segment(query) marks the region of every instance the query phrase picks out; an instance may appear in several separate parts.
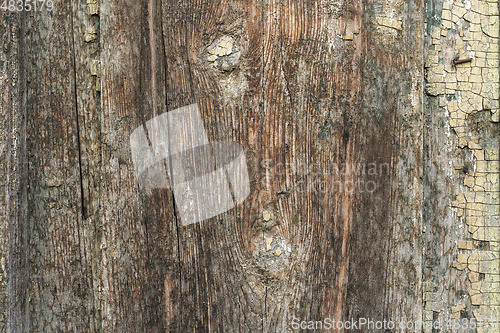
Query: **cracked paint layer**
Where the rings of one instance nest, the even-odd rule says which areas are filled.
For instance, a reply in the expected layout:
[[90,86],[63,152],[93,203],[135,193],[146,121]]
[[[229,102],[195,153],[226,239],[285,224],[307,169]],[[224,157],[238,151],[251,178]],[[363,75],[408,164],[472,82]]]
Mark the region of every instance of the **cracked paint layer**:
[[208,49],[206,58],[209,63],[215,68],[222,70],[227,70],[236,65],[238,62],[241,55],[241,52],[235,42],[234,38],[230,36],[224,36],[211,45]]
[[382,44],[387,45],[391,45],[394,41],[394,40],[403,29],[403,13],[402,15],[403,1],[401,0],[385,0],[382,5],[375,8],[375,13],[374,22],[376,26],[376,30],[377,32],[376,37]]
[[[468,122],[469,117],[480,112],[491,112],[490,122],[499,122],[499,14],[497,1],[472,0],[464,3],[460,1],[443,2],[441,17],[441,25],[433,27],[426,65],[426,94],[439,97],[439,105],[447,110],[449,117],[449,126],[456,135],[457,149],[463,149],[473,154],[473,167],[457,166],[456,169],[466,173],[463,184],[464,193],[458,193],[452,204],[458,221],[464,221],[468,228],[469,238],[457,242],[458,254],[452,265],[455,269],[467,270],[470,283],[469,294],[474,316],[478,324],[477,332],[500,332],[500,328],[485,323],[485,319],[498,319],[500,315],[500,241],[499,156],[498,146],[492,146],[488,138],[475,136]],[[441,312],[442,308],[432,308],[435,285],[428,284],[425,290],[426,307],[424,312],[425,332],[432,332],[430,325],[434,312]],[[465,304],[457,304],[449,308],[450,319],[459,319],[465,308]],[[460,63],[455,62],[469,58],[473,61]]]

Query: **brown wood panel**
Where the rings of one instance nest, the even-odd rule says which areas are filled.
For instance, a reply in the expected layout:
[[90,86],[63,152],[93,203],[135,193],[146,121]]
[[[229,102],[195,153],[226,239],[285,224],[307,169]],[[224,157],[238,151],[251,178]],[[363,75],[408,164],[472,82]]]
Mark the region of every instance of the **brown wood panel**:
[[99,14],[98,7],[91,1],[77,1],[72,3],[72,10],[75,69],[75,80],[79,152],[79,161],[82,211],[81,212],[83,235],[85,241],[87,254],[92,276],[88,292],[92,294],[92,303],[88,304],[89,310],[90,331],[99,332],[101,328],[101,314],[100,295],[101,289],[100,234],[100,225],[99,208],[101,155],[100,136],[101,107],[100,92],[100,71]]
[[[165,43],[167,74],[167,109],[171,110],[194,103],[198,103],[209,141],[231,140],[242,144],[246,141],[245,115],[258,113],[251,105],[258,107],[261,94],[259,84],[261,72],[259,54],[260,15],[256,13],[247,21],[247,10],[251,9],[258,12],[259,8],[252,8],[256,3],[177,1],[163,4],[163,31]],[[251,256],[252,239],[260,234],[253,221],[245,217],[251,210],[249,202],[225,214],[193,225],[179,227],[180,273],[182,307],[179,318],[185,331],[224,331],[231,327],[238,331],[260,331],[262,327],[262,318],[265,310],[263,289],[255,285],[255,279],[247,276],[244,267]],[[226,70],[215,70],[207,60],[209,49],[224,36],[232,36],[236,48],[242,49],[240,63],[231,64]],[[233,79],[238,82],[247,81],[249,76],[254,81],[252,91],[230,87],[235,92],[226,99],[218,80],[224,80],[228,86]],[[243,26],[249,26],[256,35],[243,35]],[[246,39],[256,40],[256,44],[250,44]],[[254,57],[248,56],[245,52],[253,52]]]
[[[0,248],[1,256],[17,262],[10,273],[12,331],[66,332],[290,332],[292,319],[311,320],[369,317],[376,319],[418,319],[421,315],[423,136],[422,88],[423,72],[423,1],[348,1],[162,0],[98,2],[92,0],[56,4],[57,11],[10,16],[6,33],[0,28],[0,36],[26,36],[15,42],[26,57],[16,55],[11,45],[1,49],[21,73],[25,67],[27,75],[18,77],[27,87],[27,105],[22,108],[24,86],[12,86],[13,70],[0,66],[0,75],[9,79],[8,107],[0,107],[0,117],[8,117],[8,140],[21,139],[19,156],[8,146],[5,169],[13,188],[5,204],[28,204],[28,210],[0,205],[0,214],[9,218],[10,237],[4,222],[0,239],[11,244],[10,254]],[[171,189],[148,189],[139,184],[132,159],[130,134],[158,115],[197,102],[210,141],[234,141],[244,147],[252,192],[241,205],[223,214],[195,224],[183,225]],[[15,120],[27,126],[26,134],[12,127]],[[397,23],[390,26],[383,22],[388,12]],[[14,163],[22,163],[30,170],[14,169]],[[24,136],[27,140],[27,154],[22,148]]]
[[[421,296],[418,282],[410,294],[387,282],[392,279],[419,281],[418,235],[421,226],[412,219],[419,215],[419,182],[413,190],[401,193],[398,183],[419,178],[421,153],[420,134],[412,135],[405,130],[423,125],[419,105],[411,105],[410,96],[420,91],[422,57],[419,52],[422,42],[419,36],[407,37],[400,32],[389,46],[367,27],[373,23],[376,4],[360,3],[341,4],[339,8],[326,8],[318,2],[274,2],[259,4],[247,3],[242,12],[233,9],[234,3],[181,3],[165,7],[163,19],[169,22],[166,32],[167,73],[174,73],[167,85],[169,110],[195,102],[200,103],[213,141],[229,137],[245,146],[251,174],[255,180],[250,199],[235,230],[227,227],[227,235],[242,241],[235,244],[243,274],[226,271],[226,280],[247,282],[253,297],[265,309],[244,329],[255,330],[260,319],[263,331],[286,330],[293,315],[302,318],[319,318],[327,316],[346,319],[351,315],[381,317],[398,312],[391,301],[394,296],[405,303],[405,312],[418,317],[411,309]],[[220,321],[209,307],[228,298],[238,300],[242,297],[219,287],[216,294],[204,290],[206,282],[214,272],[206,271],[212,258],[209,254],[213,247],[201,246],[210,243],[212,222],[204,222],[198,231],[194,226],[181,233],[181,274],[192,278],[181,290],[189,296],[188,331]],[[362,181],[354,175],[324,176],[295,172],[293,166],[305,165],[327,171],[333,165],[371,163],[389,165],[387,174],[379,174],[377,193],[373,194],[334,192],[337,182]],[[234,40],[233,52],[241,51],[240,61],[225,68],[223,56],[214,68],[210,50],[224,36]],[[272,238],[290,247],[291,251],[275,257],[265,252],[265,238]],[[404,32],[422,28],[421,21],[405,21]],[[404,226],[410,234],[409,239],[393,233],[394,225]],[[231,30],[232,23],[242,19],[243,31]],[[407,245],[417,250],[417,256],[407,259]],[[271,172],[276,165],[289,165],[285,172]],[[411,58],[394,52],[403,46],[407,48]],[[411,11],[423,11],[422,3],[411,3]],[[353,41],[337,37],[356,31]],[[264,210],[272,215],[271,221],[262,221]],[[415,71],[413,77],[405,74],[406,65]],[[205,306],[203,294],[211,295],[212,301]],[[404,174],[398,166],[409,165],[409,170]],[[182,241],[185,232],[195,241]],[[221,270],[236,266],[232,262],[227,262]],[[255,312],[248,308],[240,318]],[[413,218],[398,215],[399,209]],[[306,184],[305,190],[297,188],[296,184]],[[220,21],[216,30],[209,24]],[[321,184],[326,195],[320,192],[317,184]],[[225,17],[224,6],[230,8]]]
[[[18,273],[29,278],[28,292],[29,296],[29,331],[59,331],[72,332],[91,331],[91,307],[93,300],[90,249],[82,213],[82,195],[80,165],[79,132],[77,116],[77,95],[75,65],[75,53],[73,29],[73,7],[71,3],[54,3],[54,11],[41,10],[25,12],[25,51],[27,90],[27,128],[26,135],[28,155],[28,220],[23,222],[29,230],[29,264]],[[11,319],[11,325],[20,331],[27,330]]]
[[9,94],[10,90],[9,83],[9,62],[5,61],[8,57],[9,50],[11,47],[9,42],[11,33],[9,26],[9,22],[6,13],[0,13],[0,43],[0,74],[0,241],[0,266],[1,270],[0,299],[0,331],[7,331],[8,326],[9,310],[8,279],[8,267],[10,238],[9,233],[9,211],[7,197],[8,181],[7,152],[9,133],[10,133],[8,128],[10,103]]
[[120,1],[102,4],[100,18],[102,106],[101,113],[101,149],[102,155],[100,191],[100,230],[102,234],[100,242],[102,332],[145,332],[182,331],[182,321],[173,319],[178,317],[180,313],[177,228],[171,193],[161,189],[147,190],[138,187],[130,149],[130,133],[146,121],[166,111],[164,88],[159,84],[165,81],[163,47],[160,27],[160,3],[155,1],[137,2]]
[[[8,215],[7,217],[8,210],[6,206],[6,186],[8,185],[7,178],[7,151],[9,114],[9,72],[9,62],[6,61],[10,47],[9,39],[10,31],[8,24],[9,22],[6,13],[1,13],[0,40],[0,71],[0,145],[0,217],[1,221],[0,226],[2,236],[0,238],[7,241],[2,242],[1,256],[6,259],[8,255]],[[6,276],[7,272],[2,270],[2,279],[7,280]],[[2,318],[0,323],[6,324],[6,318]],[[1,307],[2,311],[5,308]]]

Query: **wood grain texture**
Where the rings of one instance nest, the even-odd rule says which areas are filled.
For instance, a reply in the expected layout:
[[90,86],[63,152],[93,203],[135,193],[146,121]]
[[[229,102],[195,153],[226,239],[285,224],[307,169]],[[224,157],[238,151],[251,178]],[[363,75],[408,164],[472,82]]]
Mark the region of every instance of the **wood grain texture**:
[[72,24],[74,55],[74,77],[77,117],[79,154],[78,159],[80,176],[81,196],[81,216],[82,222],[81,226],[85,249],[91,276],[88,292],[90,296],[88,304],[90,331],[99,333],[101,325],[101,299],[100,294],[102,286],[101,275],[100,240],[101,241],[99,207],[100,202],[101,134],[101,105],[100,92],[101,88],[100,71],[100,26],[99,13],[92,9],[93,1],[82,2],[77,1],[72,3]]
[[[0,76],[9,82],[0,82],[0,116],[7,121],[0,129],[0,146],[7,143],[5,155],[0,155],[1,199],[0,258],[10,258],[8,303],[0,280],[0,331],[7,331],[6,315],[10,306],[10,332],[290,332],[292,319],[308,320],[364,318],[418,320],[422,315],[422,276],[442,274],[438,269],[422,271],[423,247],[435,240],[430,233],[422,243],[423,213],[439,218],[445,213],[423,208],[424,188],[439,179],[441,171],[425,170],[425,165],[442,163],[434,153],[442,149],[439,133],[427,132],[424,157],[424,125],[442,126],[429,103],[424,117],[423,95],[424,1],[237,0],[152,0],[135,2],[120,0],[111,2],[79,1],[57,4],[53,13],[18,14],[2,18],[8,28],[0,27]],[[210,141],[237,141],[245,150],[252,193],[241,205],[219,216],[191,225],[182,225],[171,189],[147,189],[138,184],[131,155],[130,134],[158,115],[197,102]],[[442,200],[438,189],[452,187],[447,183],[425,193],[429,202]],[[21,85],[12,86],[14,74],[18,75]],[[13,140],[21,147],[14,151]]]
[[73,7],[71,3],[57,3],[55,10],[33,12],[26,15],[26,46],[28,92],[27,101],[27,134],[29,157],[28,223],[29,229],[30,284],[29,331],[57,331],[78,332],[91,330],[92,280],[90,249],[91,245],[86,237],[82,198],[77,96],[75,65],[75,44],[73,32]]
[[0,331],[4,332],[8,329],[9,307],[8,282],[9,247],[10,243],[9,228],[10,222],[7,191],[9,183],[7,160],[7,145],[10,132],[8,128],[9,120],[9,111],[11,107],[9,96],[10,89],[9,84],[9,62],[7,61],[11,47],[10,40],[11,31],[5,13],[1,13],[0,37],[0,121],[0,241],[1,278],[0,293]]
[[[102,332],[147,332],[182,331],[182,322],[171,319],[180,314],[178,291],[179,283],[177,225],[175,217],[172,194],[165,190],[153,190],[148,192],[138,187],[129,145],[131,132],[155,116],[166,112],[164,88],[159,84],[165,81],[163,46],[159,27],[161,8],[159,3],[118,1],[101,5],[101,56],[102,104],[101,115],[102,161],[100,191],[101,270],[102,290]],[[157,83],[159,89],[153,90]],[[132,26],[129,22],[137,22]]]
[[[169,109],[196,102],[201,104],[212,140],[230,139],[240,143],[247,149],[250,172],[256,179],[251,197],[241,211],[234,252],[242,255],[235,261],[216,266],[231,281],[247,281],[254,299],[261,302],[261,308],[250,308],[234,291],[217,288],[217,298],[212,296],[212,307],[226,299],[223,313],[229,312],[227,299],[235,300],[241,309],[242,330],[257,330],[261,321],[263,331],[288,330],[292,316],[314,319],[329,316],[345,320],[349,315],[379,317],[403,314],[417,318],[420,314],[413,306],[420,298],[419,274],[421,185],[404,192],[397,186],[421,178],[421,134],[406,131],[422,126],[421,105],[400,102],[421,90],[422,41],[419,36],[395,39],[393,45],[378,45],[377,37],[368,28],[376,7],[365,4],[342,4],[340,17],[316,3],[269,2],[260,7],[252,2],[240,7],[230,3],[191,4],[184,1],[165,8],[163,19],[169,22],[166,46],[167,70],[173,78],[167,85]],[[187,305],[194,308],[186,321],[194,331],[200,322],[223,328],[230,324],[202,304],[204,281],[216,272],[205,271],[206,277],[200,276],[199,267],[208,268],[213,255],[201,261],[192,254],[210,252],[214,247],[200,247],[210,241],[210,222],[204,222],[194,238],[188,230],[181,232],[181,275],[193,276],[197,288],[182,285],[191,297]],[[332,163],[356,165],[365,161],[392,165],[390,173],[382,175],[376,194],[334,192],[336,177],[296,173],[293,166],[303,165],[314,166],[318,170],[328,170]],[[234,39],[233,51],[242,50],[239,62],[231,67],[208,62],[207,51],[224,36]],[[271,237],[285,242],[293,250],[277,259],[263,252],[265,239]],[[329,46],[337,34],[360,31],[353,42],[343,41],[339,45]],[[400,291],[393,280],[415,281],[410,293]],[[185,250],[191,263],[184,261],[182,236],[187,232],[198,244],[190,242]],[[392,55],[403,44],[412,58]],[[422,29],[421,21],[409,21],[404,29]],[[392,296],[404,303],[403,309],[392,308]],[[271,223],[265,223],[261,217],[264,210],[272,213]],[[341,184],[358,179],[352,174],[340,177]],[[244,39],[234,27],[240,19],[243,27]],[[243,273],[228,271],[239,262]],[[277,164],[290,167],[278,172],[272,172]],[[412,4],[412,11],[423,10],[422,3]],[[395,224],[409,233],[402,238]],[[306,190],[297,188],[296,184],[308,184]],[[226,232],[231,238],[232,228],[229,223]],[[414,76],[404,73],[409,65]],[[322,185],[327,195],[319,191],[318,184]],[[256,312],[254,322],[247,316]],[[224,4],[230,9],[226,18]],[[188,8],[200,8],[193,13]],[[208,289],[205,295],[215,295]],[[192,267],[192,261],[201,263]]]
[[7,89],[4,107],[7,122],[6,126],[5,161],[6,161],[5,208],[4,220],[7,224],[9,232],[2,233],[2,241],[8,244],[8,251],[2,252],[8,259],[8,302],[3,312],[8,314],[8,323],[2,328],[14,332],[22,332],[28,330],[29,320],[29,310],[28,295],[29,281],[27,209],[27,182],[28,177],[27,168],[27,105],[26,100],[27,96],[26,71],[27,62],[25,58],[26,50],[26,42],[24,36],[26,29],[26,24],[23,15],[3,15],[6,41],[6,68],[4,85]]

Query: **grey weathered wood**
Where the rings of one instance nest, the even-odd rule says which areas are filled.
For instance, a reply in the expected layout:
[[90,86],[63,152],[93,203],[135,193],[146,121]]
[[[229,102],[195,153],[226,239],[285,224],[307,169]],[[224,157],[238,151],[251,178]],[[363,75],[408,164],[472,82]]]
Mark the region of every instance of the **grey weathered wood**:
[[[161,11],[160,3],[155,1],[134,3],[122,1],[101,5],[101,54],[102,104],[101,117],[102,159],[100,193],[101,258],[102,298],[101,303],[103,332],[130,331],[162,332],[168,329],[172,331],[182,331],[182,322],[173,319],[180,316],[181,311],[178,295],[179,284],[177,227],[171,193],[165,190],[153,190],[148,192],[138,187],[130,153],[129,137],[133,130],[156,115],[166,112],[164,85],[165,80],[163,48],[159,26]],[[137,22],[133,26],[126,22]]]
[[101,279],[100,240],[101,240],[99,211],[100,194],[101,140],[100,125],[101,118],[100,79],[99,6],[98,1],[89,1],[83,2],[77,1],[72,4],[73,44],[74,50],[75,92],[77,115],[79,154],[79,164],[81,179],[82,235],[86,246],[85,250],[91,274],[91,281],[88,292],[92,297],[88,306],[91,314],[89,319],[91,332],[101,332],[101,290],[102,286]]
[[3,250],[4,261],[8,261],[8,272],[5,272],[5,265],[2,269],[8,280],[8,302],[2,312],[9,315],[7,325],[2,328],[14,332],[22,332],[28,330],[29,324],[29,305],[28,300],[29,276],[29,267],[27,193],[28,174],[27,169],[27,85],[27,79],[26,42],[24,36],[26,29],[26,23],[23,15],[11,16],[3,15],[4,28],[7,45],[5,49],[6,68],[3,87],[7,89],[4,107],[6,120],[5,165],[5,208],[4,221],[7,225],[9,232],[4,232],[8,229],[4,226],[2,235],[4,242],[9,244]]
[[28,271],[20,271],[18,274],[29,275],[29,331],[61,331],[72,332],[91,331],[93,294],[90,255],[91,245],[86,237],[86,228],[83,214],[81,178],[77,96],[75,65],[75,41],[72,3],[55,3],[53,11],[44,10],[30,13],[25,16],[26,32],[27,110],[28,174],[28,197],[29,255],[30,261]]
[[8,274],[9,246],[10,242],[9,231],[9,217],[8,212],[10,211],[7,206],[8,202],[6,193],[8,184],[7,179],[8,172],[7,165],[7,145],[9,134],[8,125],[10,100],[9,99],[9,76],[7,56],[9,51],[10,30],[7,24],[7,20],[5,13],[1,13],[1,21],[6,24],[0,25],[0,30],[1,34],[0,41],[1,45],[0,50],[0,109],[0,163],[0,217],[1,261],[1,295],[0,318],[0,331],[6,331],[8,326],[9,311],[8,280]]

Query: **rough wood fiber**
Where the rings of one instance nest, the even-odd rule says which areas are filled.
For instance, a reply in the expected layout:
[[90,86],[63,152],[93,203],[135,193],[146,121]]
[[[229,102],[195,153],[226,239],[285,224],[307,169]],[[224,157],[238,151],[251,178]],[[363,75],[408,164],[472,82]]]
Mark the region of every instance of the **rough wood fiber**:
[[[26,80],[26,44],[24,35],[26,30],[26,23],[23,15],[13,16],[3,15],[7,40],[6,54],[6,66],[4,86],[7,90],[5,99],[6,131],[7,136],[5,145],[6,159],[5,214],[5,222],[8,226],[9,233],[2,232],[3,242],[8,243],[8,251],[1,253],[8,258],[8,291],[9,297],[3,312],[9,314],[8,323],[3,328],[15,332],[22,332],[28,330],[29,320],[29,310],[28,295],[29,281],[27,209],[27,153],[26,140],[27,132],[26,119],[27,115],[26,106],[27,91]],[[5,275],[5,265],[2,269]]]
[[155,116],[166,112],[165,93],[164,51],[160,26],[161,8],[158,2],[135,2],[120,1],[101,5],[101,56],[102,104],[101,117],[102,159],[100,193],[100,213],[102,289],[102,332],[144,332],[183,331],[183,322],[179,319],[182,313],[179,295],[180,287],[178,261],[178,234],[172,196],[168,190],[157,190],[147,191],[138,187],[130,152],[129,137],[133,130]]
[[[377,7],[366,4],[341,4],[337,11],[312,2],[246,3],[242,6],[232,2],[199,3],[182,1],[163,8],[163,22],[167,21],[166,36],[167,71],[173,78],[167,83],[168,109],[199,102],[212,140],[232,139],[247,148],[250,171],[255,181],[251,197],[234,222],[228,213],[223,223],[228,239],[234,231],[241,240],[233,245],[228,262],[216,266],[227,280],[242,283],[243,295],[250,290],[254,302],[261,303],[261,308],[249,305],[242,297],[226,287],[220,278],[213,281],[223,285],[205,292],[211,299],[205,306],[203,295],[204,283],[220,273],[210,269],[201,274],[190,262],[199,262],[204,269],[221,256],[206,255],[200,259],[195,254],[208,254],[218,246],[207,246],[216,227],[206,221],[199,227],[188,227],[180,234],[181,282],[187,275],[191,284],[182,284],[182,292],[190,296],[184,306],[192,309],[185,318],[189,330],[199,327],[199,322],[222,329],[231,325],[227,313],[238,310],[231,323],[237,320],[242,330],[257,330],[261,321],[263,331],[288,330],[292,316],[305,319],[318,319],[328,316],[346,320],[349,315],[378,317],[397,316],[419,317],[421,312],[413,306],[420,301],[420,267],[421,149],[421,89],[422,41],[419,35],[398,33],[390,45],[368,27],[376,21]],[[372,195],[334,191],[336,178],[299,174],[291,167],[275,172],[269,171],[281,162],[281,166],[313,165],[319,170],[328,170],[332,163],[356,165],[363,162],[386,163],[393,166],[388,174],[379,175],[377,192]],[[232,39],[233,47],[225,59],[224,51],[215,61],[210,51],[226,38]],[[271,246],[285,245],[281,255],[269,255],[265,249],[266,239],[271,239]],[[405,31],[422,29],[421,21],[407,19],[404,26]],[[328,194],[320,193],[317,184],[302,190],[296,184],[315,184],[319,181]],[[422,11],[422,3],[411,3],[405,10],[415,12]],[[409,292],[397,289],[407,281],[413,281]],[[341,182],[356,181],[353,174],[340,177]],[[408,55],[394,55],[402,47],[408,50]],[[353,41],[336,36],[354,33]],[[235,62],[230,55],[241,51],[241,57]],[[397,186],[408,183],[415,185],[409,190]],[[268,222],[261,218],[265,213],[272,215]],[[241,272],[227,269],[242,266]],[[393,298],[398,299],[398,307],[393,307]],[[227,318],[218,315],[220,307]]]
[[100,78],[99,5],[97,1],[90,0],[85,2],[77,1],[72,3],[73,44],[74,50],[75,92],[77,116],[79,152],[79,164],[81,179],[81,201],[82,235],[85,241],[92,277],[89,292],[92,296],[90,307],[90,330],[99,332],[101,325],[101,289],[100,238],[99,195],[101,159],[100,114],[101,107],[100,92]]
[[0,303],[0,331],[5,332],[7,329],[9,314],[8,277],[9,243],[10,245],[9,228],[9,213],[7,197],[8,181],[7,156],[6,151],[9,134],[10,133],[8,129],[10,104],[9,93],[9,68],[8,55],[11,47],[9,35],[11,33],[4,13],[1,13],[1,21],[6,24],[0,25],[0,108],[0,204],[0,257],[1,272]]
[[88,239],[83,215],[81,178],[77,96],[75,65],[75,43],[73,33],[73,7],[71,3],[55,3],[55,10],[33,12],[26,15],[26,52],[28,91],[27,104],[27,135],[29,160],[28,221],[29,225],[30,289],[29,326],[31,331],[57,331],[74,332],[91,331],[92,321],[92,299],[91,244]]
[[[448,228],[451,221],[446,202],[457,189],[442,167],[455,157],[442,152],[448,148],[443,132],[447,119],[432,97],[423,97],[424,1],[236,0],[163,0],[98,2],[91,0],[55,4],[56,11],[2,16],[0,52],[0,192],[0,267],[0,331],[7,331],[7,316],[10,312],[10,332],[290,332],[292,319],[309,320],[358,318],[420,320],[424,305],[422,281],[451,285],[439,293],[448,302],[455,303],[465,288],[465,275],[449,269],[451,257],[446,254],[461,234],[458,227]],[[233,140],[244,147],[251,181],[251,194],[238,208],[200,223],[184,226],[178,215],[171,189],[146,189],[138,185],[130,149],[130,133],[155,116],[197,102],[210,141]],[[442,1],[426,1],[431,8]],[[7,273],[10,298],[7,302]]]

